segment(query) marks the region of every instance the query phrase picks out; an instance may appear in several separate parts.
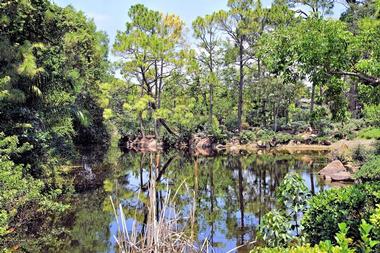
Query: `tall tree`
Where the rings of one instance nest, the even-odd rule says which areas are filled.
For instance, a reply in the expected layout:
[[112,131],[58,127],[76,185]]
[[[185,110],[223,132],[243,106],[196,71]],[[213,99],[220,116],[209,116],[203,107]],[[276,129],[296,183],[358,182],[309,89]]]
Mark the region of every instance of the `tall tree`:
[[[132,85],[136,85],[140,87],[140,98],[147,96],[153,100],[148,99],[147,108],[151,115],[161,106],[161,97],[164,86],[164,80],[174,75],[179,70],[178,65],[181,53],[179,49],[182,37],[183,23],[178,16],[172,15],[164,15],[156,11],[150,10],[140,3],[131,7],[128,13],[131,20],[126,23],[126,30],[122,32],[118,32],[114,46],[114,52],[121,57],[121,72],[124,76]],[[143,110],[139,110],[140,131],[143,136],[145,131],[143,124]],[[158,120],[170,133],[174,133],[167,125],[164,119],[160,118]],[[158,132],[156,128],[156,136]]]
[[193,23],[194,35],[200,42],[198,46],[200,50],[198,61],[206,68],[206,77],[205,79],[208,84],[209,88],[209,123],[212,127],[213,119],[214,89],[217,82],[217,68],[219,64],[220,57],[217,55],[221,52],[219,51],[220,41],[220,37],[218,34],[218,26],[215,14],[211,14],[204,17],[198,17]]
[[243,94],[245,79],[244,81],[245,73],[245,68],[250,64],[252,64],[252,55],[249,50],[249,46],[253,47],[252,44],[248,44],[261,28],[257,21],[257,17],[260,16],[261,5],[260,1],[248,0],[229,0],[228,3],[229,11],[220,11],[216,13],[220,27],[227,35],[234,45],[237,57],[239,73],[238,76],[238,104],[237,127],[240,132],[242,126],[243,106]]

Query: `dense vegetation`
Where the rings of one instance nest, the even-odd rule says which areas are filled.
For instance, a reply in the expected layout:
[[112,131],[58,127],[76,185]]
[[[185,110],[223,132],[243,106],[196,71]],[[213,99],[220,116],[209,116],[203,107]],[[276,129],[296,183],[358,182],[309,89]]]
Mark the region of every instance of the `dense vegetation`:
[[[262,129],[302,131],[310,125],[318,130],[321,135],[332,135],[334,128],[342,131],[341,126],[353,119],[363,119],[355,125],[348,124],[345,128],[348,132],[366,127],[373,127],[371,131],[360,133],[364,136],[375,135],[379,125],[379,49],[377,39],[380,35],[378,16],[375,2],[369,1],[364,4],[350,4],[339,20],[328,18],[334,7],[333,1],[297,2],[275,1],[270,8],[264,8],[259,1],[234,1],[230,0],[226,11],[219,11],[196,19],[192,25],[196,45],[191,45],[185,39],[184,24],[178,16],[162,14],[140,5],[133,6],[129,11],[129,20],[124,31],[119,32],[112,50],[120,59],[120,72],[128,82],[116,81],[109,89],[115,92],[125,91],[118,96],[119,102],[104,101],[108,106],[107,117],[118,123],[121,134],[185,135],[201,131],[221,137],[230,137],[233,132],[258,127]],[[347,137],[348,133],[342,132],[340,137]]]
[[[264,7],[259,0],[228,0],[226,9],[196,19],[191,25],[193,38],[188,40],[185,23],[178,16],[151,10],[141,4],[133,5],[128,12],[129,17],[124,30],[117,33],[111,52],[119,59],[113,65],[108,61],[109,41],[105,33],[97,31],[94,22],[70,6],[63,8],[47,0],[1,0],[0,6],[0,247],[14,246],[12,240],[14,230],[45,229],[32,224],[55,221],[39,218],[45,215],[62,213],[69,208],[70,197],[75,189],[70,169],[81,145],[98,145],[106,147],[114,140],[131,140],[149,135],[172,146],[179,142],[187,142],[193,134],[202,132],[219,142],[225,142],[237,137],[240,143],[276,140],[280,144],[305,140],[299,134],[310,128],[317,135],[309,143],[329,144],[332,140],[353,138],[380,139],[380,1],[368,0],[361,2],[346,0],[347,7],[338,20],[330,17],[335,3],[330,0],[275,0],[270,7]],[[314,246],[302,246],[315,253],[320,247],[331,253],[335,244],[348,252],[349,241],[357,249],[363,246],[366,253],[378,246],[370,240],[378,240],[379,212],[375,207],[379,202],[379,150],[376,154],[365,156],[359,151],[353,156],[363,166],[355,175],[356,179],[365,184],[324,192],[310,199],[310,194],[299,177],[288,175],[279,189],[279,209],[268,213],[259,230],[266,245],[291,252],[298,242],[301,246],[306,241]],[[293,252],[304,252],[302,247]]]
[[[83,13],[75,11],[72,7],[61,8],[45,0],[28,1],[18,0],[10,0],[0,2],[0,116],[1,120],[0,129],[0,227],[1,245],[13,237],[3,237],[15,230],[31,229],[34,222],[40,223],[40,218],[52,211],[57,212],[65,210],[64,200],[72,190],[72,186],[63,175],[63,168],[68,158],[74,158],[76,154],[75,145],[93,143],[106,144],[108,136],[102,117],[103,112],[98,101],[99,85],[108,76],[107,45],[108,41],[106,35],[96,31],[95,25],[85,17]],[[49,222],[47,218],[44,222]]]

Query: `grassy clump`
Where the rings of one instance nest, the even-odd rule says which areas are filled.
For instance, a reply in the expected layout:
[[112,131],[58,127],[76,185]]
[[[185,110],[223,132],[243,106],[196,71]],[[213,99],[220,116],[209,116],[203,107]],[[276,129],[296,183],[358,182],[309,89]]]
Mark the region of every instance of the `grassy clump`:
[[368,128],[366,128],[361,130],[358,134],[359,139],[360,138],[369,139],[375,139],[380,140],[380,128],[372,127]]
[[352,155],[352,159],[355,161],[361,162],[365,162],[367,160],[368,156],[368,151],[363,147],[364,146],[360,144],[353,150]]

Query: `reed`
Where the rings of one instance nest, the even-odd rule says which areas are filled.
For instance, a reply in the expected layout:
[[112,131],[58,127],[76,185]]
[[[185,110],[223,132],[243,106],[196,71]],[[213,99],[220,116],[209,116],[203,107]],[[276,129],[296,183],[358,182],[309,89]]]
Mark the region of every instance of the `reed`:
[[[209,245],[208,239],[199,244],[192,231],[190,234],[185,231],[193,230],[195,218],[195,211],[192,210],[189,218],[183,217],[182,213],[175,210],[175,205],[174,200],[180,188],[184,184],[180,184],[173,196],[167,185],[166,193],[161,210],[158,211],[156,207],[156,185],[155,180],[151,180],[148,191],[149,196],[149,200],[146,224],[141,224],[136,221],[136,215],[131,226],[127,227],[127,221],[120,203],[117,209],[111,197],[111,200],[118,227],[118,235],[114,236],[120,252],[125,253],[168,252],[168,253],[175,252],[193,253],[198,252],[214,252],[213,248]],[[137,209],[134,213],[137,214]]]

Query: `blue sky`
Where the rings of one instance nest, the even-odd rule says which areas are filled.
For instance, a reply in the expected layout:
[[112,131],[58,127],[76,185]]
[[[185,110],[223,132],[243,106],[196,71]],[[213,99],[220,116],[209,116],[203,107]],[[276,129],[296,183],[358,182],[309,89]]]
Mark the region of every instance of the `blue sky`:
[[[179,16],[185,21],[186,25],[190,27],[192,22],[197,16],[201,16],[212,13],[214,11],[222,9],[226,7],[227,0],[53,0],[57,5],[63,6],[72,5],[78,10],[82,10],[87,16],[93,18],[99,30],[103,30],[108,34],[112,44],[112,42],[115,36],[117,30],[124,30],[125,24],[128,18],[127,14],[130,6],[139,3],[145,4],[148,8],[165,13],[174,13]],[[269,0],[266,0],[269,4]]]
[[[75,9],[83,11],[88,17],[93,18],[99,30],[105,31],[109,37],[112,46],[117,30],[124,30],[125,24],[128,18],[127,14],[130,6],[139,3],[145,4],[148,8],[165,13],[173,13],[180,16],[185,22],[188,27],[190,27],[193,20],[198,16],[203,16],[218,10],[226,8],[227,0],[51,0],[62,7],[69,5],[73,5]],[[263,6],[270,6],[271,0],[262,0]],[[335,15],[338,16],[341,11],[342,7],[338,5],[335,11]]]

